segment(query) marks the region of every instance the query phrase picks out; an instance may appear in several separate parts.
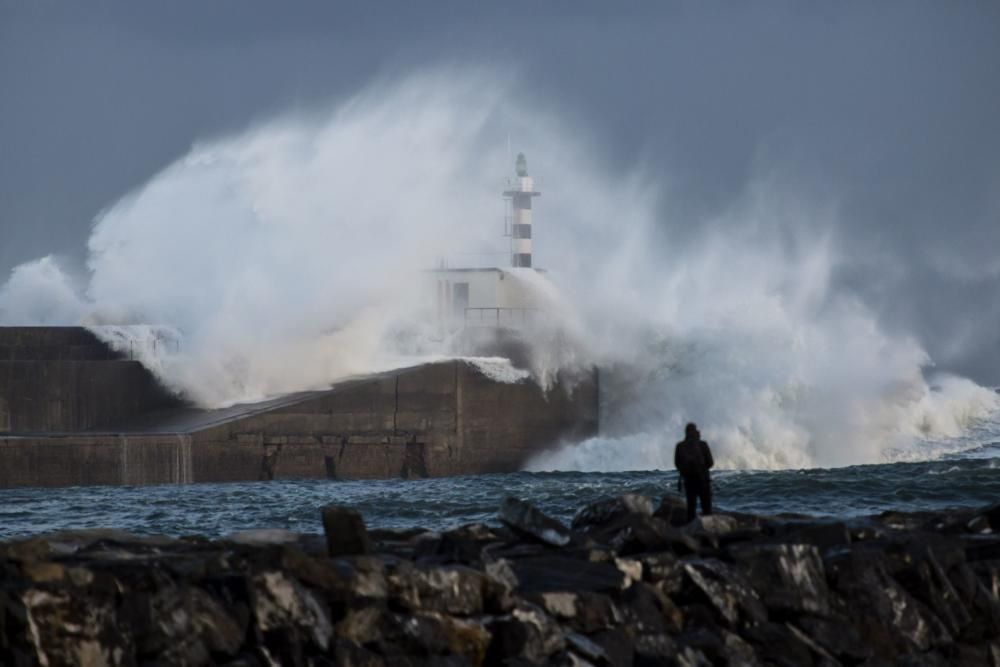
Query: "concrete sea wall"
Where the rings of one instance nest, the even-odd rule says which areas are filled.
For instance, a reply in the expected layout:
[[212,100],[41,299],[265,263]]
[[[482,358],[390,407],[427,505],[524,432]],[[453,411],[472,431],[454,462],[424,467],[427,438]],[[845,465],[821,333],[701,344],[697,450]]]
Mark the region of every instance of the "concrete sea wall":
[[[431,477],[517,471],[535,454],[564,442],[585,438],[597,432],[598,398],[596,374],[563,379],[546,393],[534,382],[502,383],[493,380],[465,361],[446,361],[344,381],[325,391],[307,392],[270,402],[215,411],[178,408],[129,413],[119,427],[53,433],[25,432],[9,428],[0,433],[0,487],[142,484],[241,481],[306,478],[355,479]],[[99,397],[83,397],[81,404],[101,403]],[[51,390],[29,386],[33,393]],[[51,420],[47,425],[62,425],[65,421]],[[17,397],[8,404],[19,405]]]
[[596,387],[593,378],[584,378],[572,387],[562,383],[546,393],[532,382],[508,384],[492,381],[467,362],[451,361],[412,368],[345,383],[330,392],[244,419],[230,421],[194,435],[196,470],[202,457],[224,464],[234,479],[327,477],[344,479],[441,476],[516,471],[533,455],[564,440],[583,438],[596,433]]
[[179,405],[179,401],[162,387],[139,362],[122,358],[82,327],[0,327],[0,432],[73,432],[99,428],[148,411]]

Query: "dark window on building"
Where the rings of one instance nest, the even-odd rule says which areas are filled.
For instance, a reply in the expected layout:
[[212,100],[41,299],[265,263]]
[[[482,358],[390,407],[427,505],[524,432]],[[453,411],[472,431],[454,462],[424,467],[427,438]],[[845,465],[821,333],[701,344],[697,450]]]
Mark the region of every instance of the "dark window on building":
[[516,239],[532,239],[532,225],[526,224],[513,224],[513,237]]
[[514,267],[525,267],[530,268],[532,264],[532,255],[529,253],[515,253],[513,257],[514,257]]
[[469,306],[470,295],[469,292],[469,283],[454,283],[453,288],[453,303],[454,313],[456,317],[461,318],[465,317],[466,310]]

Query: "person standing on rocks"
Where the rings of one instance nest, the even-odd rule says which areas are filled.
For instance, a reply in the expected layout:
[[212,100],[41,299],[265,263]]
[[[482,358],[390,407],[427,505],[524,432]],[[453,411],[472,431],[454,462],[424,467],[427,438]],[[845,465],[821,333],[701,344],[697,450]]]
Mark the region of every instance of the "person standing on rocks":
[[702,514],[707,515],[712,513],[712,496],[710,475],[709,471],[715,464],[708,444],[701,439],[699,431],[694,423],[688,423],[685,430],[685,439],[675,446],[675,466],[679,472],[686,493],[688,522],[696,517],[696,504],[700,498]]

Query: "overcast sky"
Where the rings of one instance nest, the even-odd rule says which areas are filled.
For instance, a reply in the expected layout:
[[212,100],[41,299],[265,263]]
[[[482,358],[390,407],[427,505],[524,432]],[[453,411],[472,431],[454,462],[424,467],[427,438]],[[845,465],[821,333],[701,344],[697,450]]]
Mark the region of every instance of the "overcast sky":
[[188,150],[194,141],[236,130],[290,108],[308,109],[348,96],[375,76],[402,73],[430,65],[476,63],[511,68],[522,88],[542,105],[571,113],[612,164],[627,168],[639,164],[671,183],[670,220],[697,223],[725,210],[742,195],[763,160],[781,175],[785,187],[829,197],[837,203],[839,232],[859,260],[839,279],[859,291],[888,327],[914,332],[942,367],[1000,385],[1000,2],[762,3],[653,3],[624,7],[616,3],[331,3],[265,3],[237,1],[139,3],[0,1],[0,271],[4,276],[18,263],[54,252],[80,259],[93,216]]

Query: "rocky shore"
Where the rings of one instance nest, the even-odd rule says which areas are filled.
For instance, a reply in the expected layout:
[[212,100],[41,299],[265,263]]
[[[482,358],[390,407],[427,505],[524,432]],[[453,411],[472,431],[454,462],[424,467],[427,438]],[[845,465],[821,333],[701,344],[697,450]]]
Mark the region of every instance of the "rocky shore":
[[723,512],[685,525],[681,501],[668,495],[660,502],[633,494],[583,507],[568,527],[511,497],[502,504],[495,525],[472,524],[445,532],[366,530],[361,516],[347,508],[323,508],[324,535],[300,535],[277,530],[250,531],[224,539],[143,537],[112,531],[83,531],[54,534],[0,544],[0,664],[7,665],[453,665],[1000,665],[1000,507],[932,514],[894,513],[843,521],[794,516],[765,517]]

